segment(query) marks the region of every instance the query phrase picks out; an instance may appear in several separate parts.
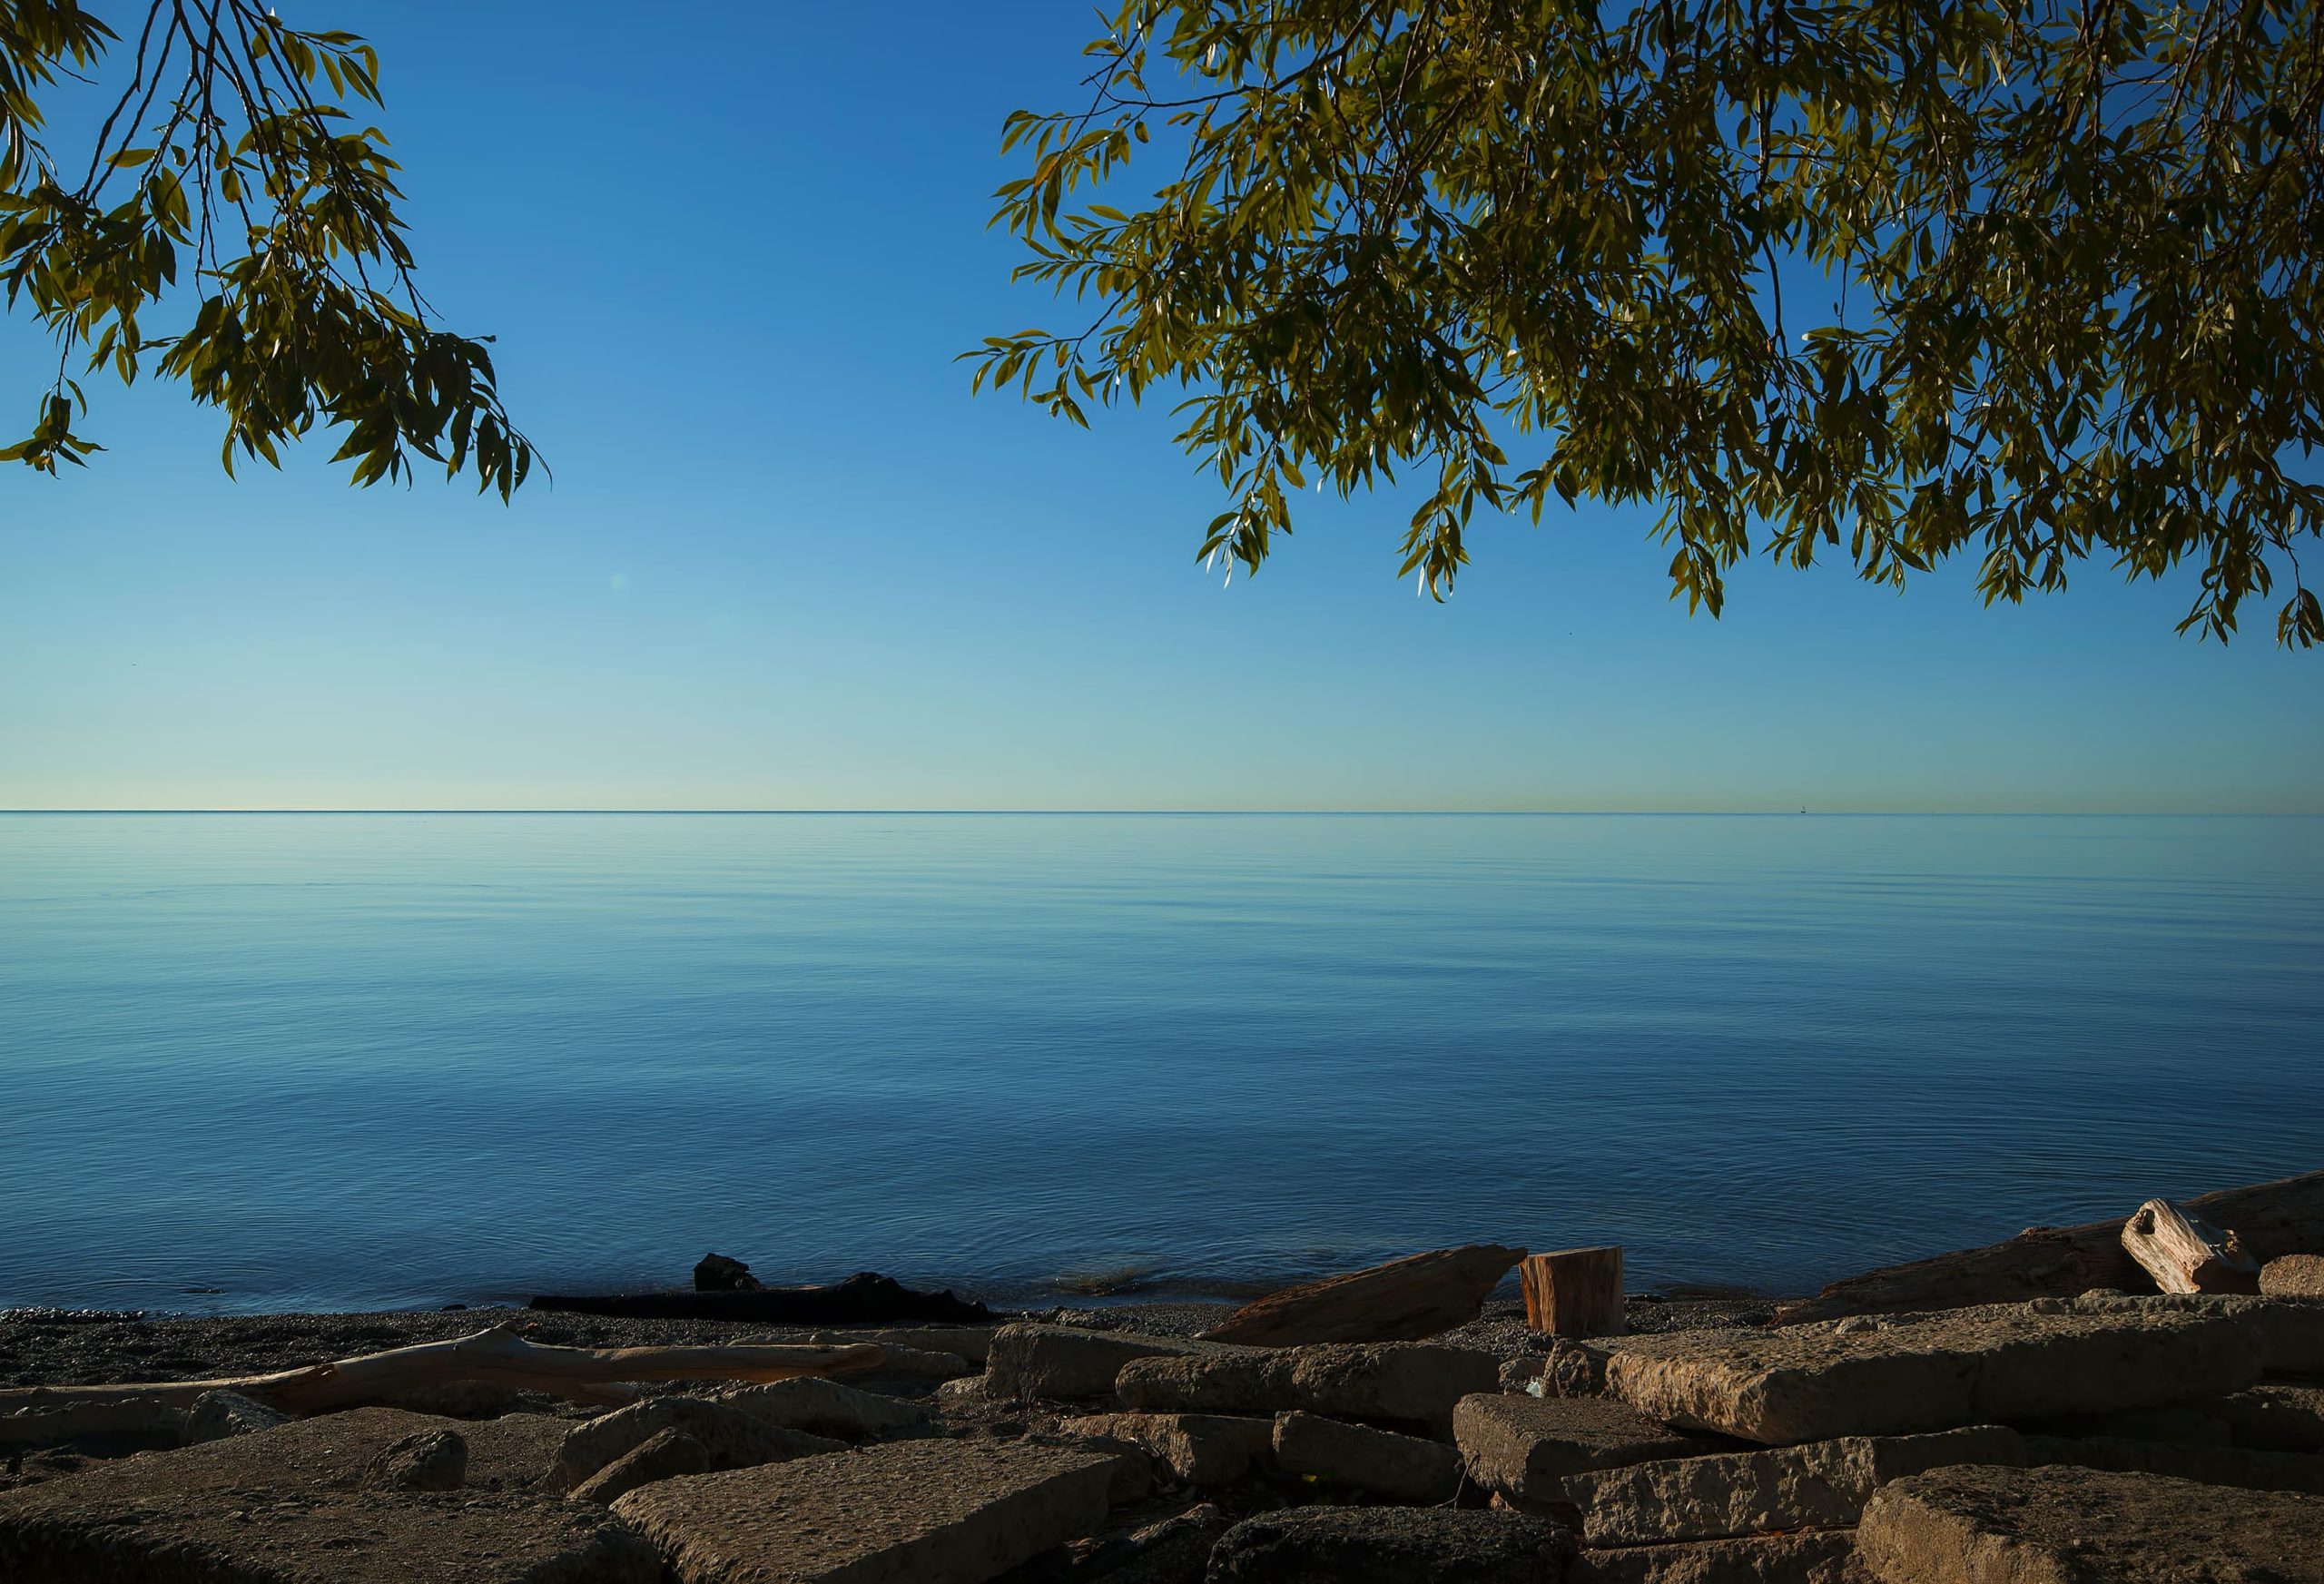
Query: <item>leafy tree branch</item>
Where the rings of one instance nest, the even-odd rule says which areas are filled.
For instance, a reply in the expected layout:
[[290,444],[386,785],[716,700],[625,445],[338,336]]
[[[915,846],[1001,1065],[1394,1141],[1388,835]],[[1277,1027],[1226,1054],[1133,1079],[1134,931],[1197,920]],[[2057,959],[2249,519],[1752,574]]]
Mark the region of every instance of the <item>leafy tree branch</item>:
[[[1469,557],[1463,537],[1478,507],[1540,516],[1550,499],[1655,502],[1676,595],[1718,613],[1727,571],[1755,551],[1802,567],[1829,554],[1895,586],[1951,556],[1971,554],[1987,602],[2061,587],[2093,557],[2139,578],[2192,565],[2200,591],[2181,626],[2227,639],[2246,597],[2280,595],[2278,638],[2304,647],[2324,638],[2324,611],[2301,580],[2299,551],[2324,529],[2311,453],[2324,432],[2318,336],[2324,290],[2324,38],[2314,0],[2142,5],[2128,0],[1876,0],[1862,5],[1745,0],[1124,0],[1098,41],[1082,106],[1009,116],[1001,143],[1029,167],[1000,190],[997,216],[1028,253],[1015,274],[1093,306],[1086,329],[993,336],[973,352],[976,387],[1010,385],[1064,418],[1176,387],[1183,443],[1230,496],[1200,550],[1256,571],[1310,482],[1348,493],[1414,469],[1429,487],[1404,536],[1403,570],[1441,597]],[[1106,202],[1156,157],[1168,161],[1149,197],[1127,210]]]
[[[238,453],[280,466],[280,447],[319,426],[345,431],[333,460],[350,462],[355,484],[411,477],[417,457],[508,498],[535,468],[535,449],[506,413],[486,342],[443,330],[417,282],[387,138],[376,126],[359,126],[340,102],[380,106],[377,52],[351,33],[299,30],[252,0],[151,0],[133,44],[74,0],[0,0],[0,275],[10,307],[27,306],[55,339],[59,362],[42,391],[32,432],[0,456],[52,474],[103,448],[74,428],[89,411],[81,377],[109,369],[126,384],[150,367],[227,418],[222,459],[231,474]],[[126,74],[84,161],[61,162],[45,144],[41,99],[62,75],[90,84],[125,58]],[[182,275],[191,320],[156,325],[179,300]]]

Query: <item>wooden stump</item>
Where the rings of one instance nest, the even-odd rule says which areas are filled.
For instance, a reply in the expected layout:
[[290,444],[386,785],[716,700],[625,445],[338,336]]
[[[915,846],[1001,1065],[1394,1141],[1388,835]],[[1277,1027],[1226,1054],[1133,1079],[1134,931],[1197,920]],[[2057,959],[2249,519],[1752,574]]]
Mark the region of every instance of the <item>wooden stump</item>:
[[2260,1268],[2230,1231],[2225,1232],[2160,1198],[2146,1201],[2124,1225],[2122,1235],[2122,1246],[2165,1293],[2259,1294]]
[[1616,1246],[1581,1248],[1533,1254],[1520,1263],[1520,1273],[1529,1330],[1563,1337],[1620,1335],[1625,1328],[1621,1247]]

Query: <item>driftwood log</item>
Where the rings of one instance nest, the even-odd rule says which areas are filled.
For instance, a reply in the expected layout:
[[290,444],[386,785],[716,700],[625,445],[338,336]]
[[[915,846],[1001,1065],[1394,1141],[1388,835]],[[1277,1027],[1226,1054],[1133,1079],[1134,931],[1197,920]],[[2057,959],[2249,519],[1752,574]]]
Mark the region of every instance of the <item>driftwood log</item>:
[[1620,1335],[1626,1325],[1623,1286],[1623,1254],[1619,1245],[1563,1250],[1530,1255],[1518,1265],[1529,1331],[1569,1338]]
[[479,1382],[551,1394],[599,1406],[621,1406],[634,1398],[614,1388],[620,1382],[704,1380],[760,1382],[877,1368],[885,1357],[877,1345],[822,1346],[752,1344],[587,1349],[534,1344],[502,1326],[471,1335],[252,1376],[177,1382],[0,1389],[0,1415],[25,1410],[46,1411],[77,1404],[110,1404],[133,1400],[182,1408],[213,1390],[236,1392],[286,1413],[300,1415],[365,1405],[425,1386],[451,1382]]
[[[2096,1287],[2145,1292],[2153,1285],[2121,1245],[2122,1223],[2109,1220],[2061,1228],[2036,1227],[2002,1243],[1883,1268],[1833,1283],[1812,1298],[1784,1306],[1775,1317],[1779,1325],[1832,1319],[1853,1314],[1919,1311],[2053,1297],[2072,1298]],[[2246,1252],[2261,1262],[2312,1248],[2324,1216],[2324,1170],[2273,1182],[2216,1191],[2180,1202],[2183,1207],[2217,1225],[2234,1226]]]
[[2165,1293],[2259,1294],[2260,1266],[2241,1246],[2235,1232],[2220,1229],[2161,1198],[2145,1201],[2124,1225],[2120,1237],[2123,1247]]
[[533,1296],[528,1304],[534,1310],[618,1318],[740,1321],[759,1323],[823,1325],[982,1323],[993,1317],[984,1304],[960,1298],[949,1290],[934,1293],[913,1290],[877,1273],[860,1273],[842,1282],[827,1285],[719,1291],[668,1291],[618,1294]]
[[1207,1340],[1259,1345],[1294,1345],[1327,1343],[1421,1340],[1475,1319],[1491,1290],[1526,1251],[1492,1245],[1470,1245],[1417,1254],[1374,1267],[1282,1290],[1246,1304],[1217,1326],[1200,1334]]

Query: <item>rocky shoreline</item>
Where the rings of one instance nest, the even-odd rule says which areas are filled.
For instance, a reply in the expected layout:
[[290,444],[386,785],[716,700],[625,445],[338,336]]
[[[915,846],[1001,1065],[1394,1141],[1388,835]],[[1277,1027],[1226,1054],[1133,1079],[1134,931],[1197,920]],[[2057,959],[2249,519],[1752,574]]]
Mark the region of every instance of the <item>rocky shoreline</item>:
[[[2324,1584],[2324,1215],[2323,1174],[2240,1192],[2263,1259],[2191,1210],[2193,1251],[2147,1252],[2152,1207],[2120,1228],[2136,1260],[2113,1285],[2084,1286],[2096,1245],[2073,1227],[1853,1280],[1799,1303],[1620,1294],[1618,1250],[1530,1257],[1525,1305],[1486,1296],[1521,1250],[1449,1250],[1235,1306],[1210,1303],[1077,1306],[952,1325],[815,1327],[504,1310],[158,1319],[0,1314],[0,1579],[243,1584]],[[268,1373],[506,1329],[547,1349],[819,1349],[868,1367],[748,1384],[706,1380],[647,1385],[586,1402],[497,1378],[446,1379],[300,1418],[268,1400]],[[1582,1279],[1610,1257],[1617,1316],[1567,1335]],[[1926,1294],[1933,1280],[1956,1303],[1829,1314],[1850,1294]],[[2134,1291],[2148,1260],[2180,1259],[2195,1291]],[[256,1376],[251,1392],[162,1386]],[[140,1382],[156,1395],[91,1393],[106,1382]]]
[[[806,1341],[826,1328],[704,1320],[616,1319],[507,1308],[468,1307],[450,1310],[149,1317],[123,1312],[0,1310],[0,1388],[139,1381],[189,1380],[256,1372],[418,1343],[452,1339],[496,1325],[517,1325],[533,1340],[558,1345],[606,1347]],[[1176,1337],[1191,1336],[1234,1312],[1231,1303],[1172,1303],[1061,1306],[1006,1313],[999,1321],[1039,1321]],[[1641,1332],[1765,1323],[1777,1301],[1746,1295],[1669,1299],[1649,1294],[1630,1297],[1630,1327]],[[1445,1334],[1447,1340],[1511,1356],[1539,1350],[1540,1339],[1524,1331],[1522,1306],[1512,1301],[1488,1301],[1476,1322]]]

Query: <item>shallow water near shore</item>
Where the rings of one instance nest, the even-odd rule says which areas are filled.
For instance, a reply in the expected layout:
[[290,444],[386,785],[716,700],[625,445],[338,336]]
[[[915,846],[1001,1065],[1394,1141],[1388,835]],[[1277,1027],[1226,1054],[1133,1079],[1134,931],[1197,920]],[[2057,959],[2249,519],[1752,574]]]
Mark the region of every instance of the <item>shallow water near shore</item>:
[[1147,1295],[1267,1282],[1460,1241],[1626,1245],[1633,1289],[1692,1281],[1797,1292],[1862,1267],[2324,1163],[2324,820],[2248,818],[866,815],[0,815],[0,1303],[213,1312],[418,1305],[683,1282],[706,1248],[742,1256],[768,1280],[827,1280],[862,1268],[1025,1302],[1067,1274],[1143,1270]]

